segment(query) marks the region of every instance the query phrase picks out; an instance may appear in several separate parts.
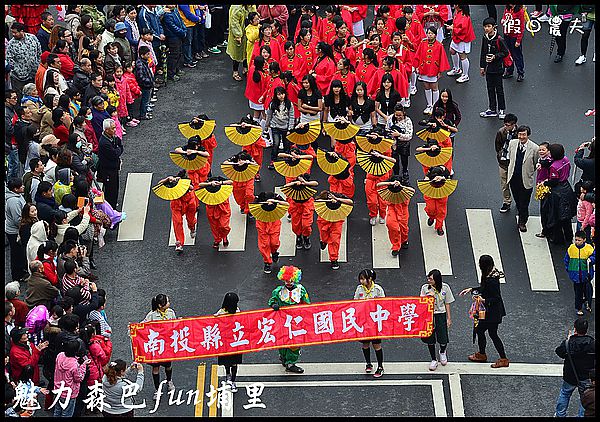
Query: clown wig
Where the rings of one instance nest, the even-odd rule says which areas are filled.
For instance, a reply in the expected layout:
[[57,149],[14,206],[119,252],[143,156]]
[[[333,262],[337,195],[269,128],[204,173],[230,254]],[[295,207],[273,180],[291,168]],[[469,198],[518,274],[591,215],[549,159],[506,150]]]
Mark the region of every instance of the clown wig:
[[302,275],[302,270],[297,267],[293,266],[284,266],[280,268],[278,273],[277,278],[282,281],[291,281],[295,283],[300,282]]

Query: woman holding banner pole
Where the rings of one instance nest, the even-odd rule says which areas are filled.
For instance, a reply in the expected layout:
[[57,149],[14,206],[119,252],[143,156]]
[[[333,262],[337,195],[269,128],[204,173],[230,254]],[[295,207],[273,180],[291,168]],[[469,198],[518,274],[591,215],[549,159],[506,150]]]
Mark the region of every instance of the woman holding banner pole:
[[[222,355],[218,356],[218,365],[224,365],[226,372],[226,382],[232,393],[239,391],[235,383],[237,372],[237,365],[242,363],[242,354],[235,354],[233,355]],[[239,298],[237,294],[233,292],[228,292],[225,296],[221,307],[214,315],[216,316],[234,314],[241,311],[240,310],[237,305],[239,301]]]

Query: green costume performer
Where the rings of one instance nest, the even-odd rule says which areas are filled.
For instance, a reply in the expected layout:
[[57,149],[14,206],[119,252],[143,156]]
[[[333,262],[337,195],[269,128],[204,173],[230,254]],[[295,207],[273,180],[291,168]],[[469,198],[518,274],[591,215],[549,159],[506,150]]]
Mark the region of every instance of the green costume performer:
[[[297,305],[301,303],[310,304],[310,300],[307,291],[299,282],[301,280],[302,272],[299,268],[292,266],[283,266],[278,273],[278,279],[284,281],[284,285],[278,287],[273,290],[272,295],[267,304],[276,311],[283,306]],[[296,365],[300,355],[300,348],[287,348],[283,349],[279,349],[279,357],[282,364],[286,369],[286,372],[300,373],[304,372],[303,368]]]

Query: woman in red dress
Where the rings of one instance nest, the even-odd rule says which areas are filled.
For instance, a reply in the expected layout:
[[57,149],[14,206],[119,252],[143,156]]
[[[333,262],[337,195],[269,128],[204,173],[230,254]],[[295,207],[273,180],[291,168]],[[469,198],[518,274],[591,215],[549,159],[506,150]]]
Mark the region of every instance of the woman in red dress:
[[313,69],[308,72],[315,77],[319,91],[322,93],[326,93],[328,89],[336,69],[335,61],[333,57],[333,53],[330,45],[323,41],[320,41],[316,47],[317,58],[314,65]]
[[252,111],[254,119],[258,120],[262,117],[264,120],[264,105],[259,102],[260,97],[264,91],[264,81],[267,77],[266,72],[265,60],[263,56],[259,55],[253,58],[253,62],[250,66],[247,79],[247,83],[245,91],[245,96],[249,102],[249,106]]
[[370,82],[379,65],[377,58],[374,51],[370,48],[365,48],[363,51],[362,60],[358,62],[355,70],[357,81],[362,81],[366,83]]
[[309,72],[306,68],[306,63],[302,56],[296,53],[294,43],[288,40],[284,45],[284,49],[285,53],[280,59],[280,68],[282,73],[288,71],[290,71],[296,80],[300,80]]
[[296,44],[295,49],[297,55],[298,55],[305,61],[306,69],[313,69],[314,63],[316,56],[315,47],[316,49],[316,42],[314,42],[312,37],[311,30],[306,28],[302,28],[299,33]]

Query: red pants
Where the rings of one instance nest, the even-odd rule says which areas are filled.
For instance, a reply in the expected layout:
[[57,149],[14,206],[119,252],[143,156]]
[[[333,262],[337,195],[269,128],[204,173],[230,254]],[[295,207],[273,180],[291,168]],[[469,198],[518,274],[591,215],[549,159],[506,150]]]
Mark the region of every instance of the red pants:
[[231,230],[230,223],[231,211],[229,202],[228,200],[218,205],[206,205],[206,213],[214,241],[218,243],[225,239]]
[[287,198],[290,205],[288,211],[291,216],[292,232],[298,236],[310,236],[312,232],[312,225],[314,218],[314,199],[310,198],[305,202],[297,202],[290,198]]
[[356,145],[354,141],[344,144],[338,141],[337,141],[334,147],[334,151],[345,158],[350,164],[350,167],[353,168],[356,164]]
[[328,181],[330,185],[330,191],[333,192],[341,193],[345,195],[349,198],[353,198],[355,191],[354,181],[352,175],[351,175],[345,179],[338,179],[333,176],[329,176]]
[[262,137],[252,144],[247,146],[243,146],[243,150],[248,152],[259,166],[259,169],[262,165],[263,159],[263,148],[267,145]]
[[[450,173],[452,170],[453,159],[451,157],[444,165],[448,170]],[[426,177],[428,170],[429,172],[430,167],[424,166],[423,167],[424,174]]]
[[402,244],[408,240],[408,224],[409,216],[408,201],[402,204],[388,204],[386,224],[390,241],[392,245],[392,250],[399,250]]
[[365,181],[365,186],[366,200],[370,218],[377,217],[378,213],[381,218],[386,218],[387,202],[381,198],[382,197],[378,194],[376,185],[381,181],[389,179],[389,177],[387,174],[379,177],[368,175]]
[[448,197],[439,199],[435,199],[424,195],[426,205],[425,207],[425,211],[428,217],[435,220],[435,230],[442,229],[443,223],[446,217],[447,211],[447,205]]
[[207,152],[210,154],[208,158],[208,162],[212,167],[213,157],[213,152],[216,147],[217,147],[217,143],[215,135],[213,134],[208,138],[202,141],[202,143]]
[[245,214],[248,214],[249,212],[248,204],[254,200],[254,180],[250,179],[249,181],[245,182],[233,182],[233,195],[235,200]]
[[208,175],[211,169],[209,161],[208,160],[204,167],[200,169],[196,170],[188,170],[187,173],[193,185],[194,189],[198,189],[198,184],[204,182],[208,179]]
[[271,254],[278,251],[280,244],[280,239],[279,241],[281,226],[281,219],[274,222],[263,222],[256,220],[256,226],[258,234],[258,247],[263,259],[264,263],[272,264]]
[[339,250],[344,220],[334,222],[330,222],[318,217],[317,220],[317,224],[320,235],[320,241],[327,243],[330,261],[337,261],[339,257]]
[[175,237],[177,242],[183,245],[185,240],[183,226],[183,217],[185,214],[189,230],[194,232],[196,225],[196,215],[198,204],[198,200],[194,193],[190,191],[180,198],[171,201],[170,205],[172,213],[172,218]]

